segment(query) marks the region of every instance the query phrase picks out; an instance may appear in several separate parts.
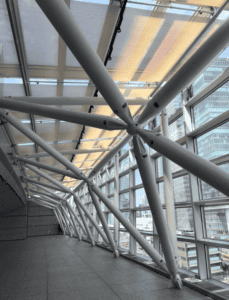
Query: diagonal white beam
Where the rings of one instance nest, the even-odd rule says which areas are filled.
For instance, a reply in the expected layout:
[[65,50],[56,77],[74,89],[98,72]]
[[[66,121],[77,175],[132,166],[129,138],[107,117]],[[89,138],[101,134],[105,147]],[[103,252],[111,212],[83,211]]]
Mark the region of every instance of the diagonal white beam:
[[24,177],[22,178],[31,183],[32,183],[36,184],[40,186],[40,185],[45,187],[50,188],[54,190],[58,190],[59,191],[64,192],[64,190],[50,184],[46,183],[45,183],[31,179],[27,177]]
[[98,89],[115,114],[117,115],[129,125],[132,125],[132,119],[126,100],[112,79],[103,63],[85,36],[75,18],[63,0],[50,0],[48,1],[36,0],[37,3],[43,11],[49,20],[65,42],[73,54],[79,62]]
[[[98,97],[66,97],[62,96],[56,97],[35,97],[29,96],[19,97],[14,96],[10,97],[2,97],[2,99],[9,99],[17,101],[20,101],[33,104],[38,104],[47,106],[48,105],[61,105],[67,106],[88,105],[108,105],[104,98]],[[135,98],[126,98],[126,102],[130,105],[145,105],[149,102],[148,98],[137,97]]]
[[112,117],[95,114],[91,114],[83,112],[67,110],[60,108],[45,106],[37,104],[33,104],[20,101],[17,101],[9,99],[0,98],[0,107],[21,112],[28,113],[54,119],[65,121],[78,124],[85,125],[97,128],[108,130],[119,130],[126,129],[127,125],[121,120]]
[[171,275],[171,279],[176,285],[176,281],[182,283],[177,272],[177,266],[176,259],[177,261],[176,253],[174,253],[169,230],[168,229],[165,217],[163,211],[161,200],[158,191],[156,181],[152,168],[150,158],[141,139],[137,136],[134,136],[133,140],[134,150],[135,155],[138,165],[143,184],[147,197],[150,208],[153,218],[158,234],[162,248],[164,254],[168,269]]
[[229,178],[229,174],[219,168],[219,167],[207,160],[190,151],[169,139],[165,137],[160,134],[156,134],[147,130],[139,129],[138,133],[144,141],[146,143],[153,149],[157,151],[172,161],[196,176],[229,197],[229,184],[228,186]]
[[215,58],[229,45],[229,17],[197,50],[180,68],[169,80],[161,89],[157,91],[153,97],[149,102],[138,120],[140,124],[149,119],[155,116],[179,94],[183,90],[194,81]]
[[[59,151],[59,153],[63,155],[80,154],[86,154],[91,153],[104,152],[109,151],[113,148],[97,148],[93,149],[81,149],[71,150]],[[51,155],[49,153],[45,152],[39,152],[41,153],[37,153],[27,154],[23,156],[19,156],[22,157],[29,158],[46,157],[50,157]]]
[[73,178],[78,179],[82,179],[78,176],[77,176],[70,171],[62,169],[42,163],[32,160],[27,159],[22,157],[17,156],[13,157],[17,160],[19,160],[27,165],[26,166],[27,168],[29,164],[30,165],[35,166],[35,167],[40,168],[51,171],[52,172],[60,174]]

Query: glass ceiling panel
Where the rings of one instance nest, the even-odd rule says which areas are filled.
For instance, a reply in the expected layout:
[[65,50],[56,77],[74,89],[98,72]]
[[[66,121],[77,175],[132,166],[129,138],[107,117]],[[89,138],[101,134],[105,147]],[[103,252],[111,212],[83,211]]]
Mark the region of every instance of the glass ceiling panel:
[[[75,17],[82,30],[91,43],[92,46],[96,51],[99,44],[101,34],[107,11],[108,5],[104,4],[91,3],[87,3],[80,1],[71,1],[70,7],[71,11]],[[80,67],[79,62],[75,58],[69,49],[67,49],[66,66]],[[106,3],[108,1],[101,1]]]
[[32,94],[32,96],[45,97],[53,97],[57,96],[57,80],[55,79],[47,79],[41,78],[43,79],[37,78],[30,78],[30,86]]
[[88,86],[89,80],[74,80],[66,79],[65,81],[64,79],[63,92],[63,96],[70,97],[83,97],[86,95],[86,91]]
[[19,6],[22,26],[25,44],[27,59],[28,64],[37,65],[47,65],[58,66],[58,46],[59,36],[53,26],[39,7],[34,0],[19,0]]
[[12,32],[10,23],[7,9],[5,1],[0,1],[0,64],[18,64],[18,60],[15,46]]
[[112,54],[112,60],[108,62],[108,69],[113,67],[112,74],[113,80],[124,81],[137,80],[151,82],[158,82],[163,78],[199,33],[206,24],[206,17],[197,16],[193,17],[186,14],[180,14],[168,13],[131,8],[127,8],[124,17],[121,34],[118,34],[114,45],[114,50]]

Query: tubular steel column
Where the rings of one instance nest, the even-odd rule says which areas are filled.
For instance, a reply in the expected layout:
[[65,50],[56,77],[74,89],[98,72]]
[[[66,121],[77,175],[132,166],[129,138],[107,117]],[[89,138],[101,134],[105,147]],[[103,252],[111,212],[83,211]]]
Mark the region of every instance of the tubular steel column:
[[64,229],[61,221],[60,220],[60,219],[55,209],[53,210],[55,215],[62,230],[63,233],[64,231]]
[[168,269],[167,268],[164,260],[154,249],[144,238],[136,229],[123,215],[120,210],[116,208],[116,207],[109,199],[109,198],[104,195],[100,189],[96,186],[91,184],[91,188],[100,199],[110,210],[114,215],[123,225],[127,230],[136,240],[141,246],[157,264],[167,273],[168,273]]
[[[178,256],[178,249],[177,244],[176,227],[175,206],[173,185],[173,181],[170,161],[164,156],[162,156],[163,164],[164,189],[165,193],[166,207],[166,211],[168,226],[171,236],[172,243],[175,256],[177,262]],[[168,118],[166,109],[165,107],[162,111],[161,116],[161,132],[165,137],[169,138],[169,131]]]
[[68,205],[66,200],[66,208],[70,216],[71,221],[75,232],[75,234],[80,241],[81,241],[81,237],[76,224],[73,216],[71,211],[68,206]]
[[60,211],[61,210],[63,218],[64,218],[67,228],[68,233],[71,238],[71,233],[68,220],[65,212],[61,204],[59,206]]
[[69,227],[71,232],[71,226],[72,228],[73,233],[74,235],[74,232],[77,237],[77,232],[75,232],[74,222],[73,224],[71,217],[71,216],[72,215],[68,216],[68,210],[66,206],[66,201],[62,201],[62,208],[65,214],[65,215],[67,218],[69,222]]
[[142,141],[139,137],[134,136],[133,139],[134,149],[136,160],[137,160],[143,184],[151,211],[157,230],[160,240],[163,251],[167,265],[169,271],[171,275],[171,280],[174,285],[178,285],[180,289],[182,285],[181,279],[177,273],[177,267],[175,254],[170,241],[169,232],[163,210],[160,198],[158,192],[156,182],[150,161],[150,159],[145,147]]
[[100,204],[97,198],[94,193],[90,188],[90,186],[88,186],[88,190],[90,194],[91,198],[96,209],[102,224],[104,231],[105,232],[111,247],[113,251],[115,257],[118,257],[119,255],[118,251],[111,234],[110,230],[108,226],[104,215]]
[[[117,208],[119,211],[119,158],[117,153],[114,158],[114,204]],[[118,248],[119,240],[119,223],[118,219],[114,217],[114,234],[115,242]]]
[[[198,178],[193,174],[189,174],[191,194],[192,196],[191,202],[192,200],[193,220],[194,226],[195,238],[197,257],[198,266],[200,279],[204,280],[208,278],[207,262],[206,257],[205,245],[197,241],[205,238],[203,229],[202,208],[200,205],[194,205],[200,201],[200,199],[198,182]],[[183,109],[184,125],[186,137],[186,146],[188,150],[194,153],[195,152],[194,147],[194,141],[192,137],[188,137],[187,135],[193,128],[192,120],[191,115],[191,107],[185,105],[189,99],[189,93],[182,93],[183,103]]]
[[56,211],[59,216],[60,219],[62,223],[63,231],[64,235],[67,235],[66,228],[67,230],[67,224],[66,226],[65,221],[63,217],[61,212],[60,211],[58,207],[56,207]]

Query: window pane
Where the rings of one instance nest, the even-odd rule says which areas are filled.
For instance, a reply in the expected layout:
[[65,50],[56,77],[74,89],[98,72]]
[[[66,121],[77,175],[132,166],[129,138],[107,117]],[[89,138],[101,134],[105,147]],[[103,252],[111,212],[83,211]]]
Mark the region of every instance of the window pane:
[[129,174],[127,174],[121,177],[120,178],[120,191],[124,190],[125,189],[129,188]]
[[109,226],[113,227],[114,225],[114,215],[110,213],[108,215],[108,226]]
[[229,268],[229,249],[223,248],[212,247],[208,247],[208,252],[210,264],[210,268],[211,278],[229,284],[229,278],[228,274]]
[[164,182],[160,182],[158,185],[159,190],[159,194],[161,201],[162,204],[165,204],[165,200],[164,187]]
[[174,190],[174,194],[175,202],[191,202],[191,195],[190,188],[189,175],[187,175],[173,179]]
[[145,192],[144,188],[139,189],[135,190],[135,199],[136,207],[144,207],[149,205],[148,202]]
[[167,112],[168,118],[173,114],[177,111],[176,110],[182,106],[182,99],[181,94],[179,95],[168,104],[166,108]]
[[191,271],[195,273],[198,273],[198,265],[196,249],[196,245],[193,243],[183,242],[179,241],[177,242],[178,248],[178,260],[179,268],[180,268]]
[[[149,257],[149,256],[141,246],[136,242],[136,246],[137,254],[141,255],[142,256]],[[154,245],[153,236],[149,236],[143,235],[143,236],[152,246]]]
[[196,126],[196,128],[209,121],[223,113],[229,109],[229,82],[225,84],[205,99],[199,103],[193,108],[194,112],[195,128]]
[[140,169],[136,169],[134,172],[135,181],[135,185],[142,184],[142,181],[141,176],[139,170]]
[[219,239],[229,239],[228,223],[229,213],[229,206],[225,205],[221,205],[223,206],[204,207],[205,220],[206,224],[206,228],[207,236],[208,238]]
[[101,177],[101,182],[104,183],[106,182],[106,174],[107,176],[106,172],[102,174]]
[[197,138],[197,143],[198,155],[208,160],[216,158],[220,156],[228,154],[229,148],[229,122],[226,123],[216,128]]
[[129,149],[129,143],[128,143],[119,151],[119,155],[121,156],[126,153]]
[[170,140],[171,138],[174,142],[175,141],[184,136],[184,123],[183,116],[182,116],[169,125],[169,132]]
[[228,47],[224,52],[222,52],[216,60],[203,72],[193,84],[193,89],[195,95],[211,82],[225,70],[226,70],[227,67],[229,67],[228,52]]
[[[129,220],[127,221],[130,221],[129,212],[122,212],[123,216],[127,219]],[[120,228],[124,228],[124,227],[121,223],[121,221],[119,224]]]
[[113,167],[109,169],[109,177],[112,178],[114,177],[114,167]]
[[113,194],[114,192],[114,181],[113,181],[109,183],[109,194]]
[[129,156],[127,156],[127,157],[120,161],[119,165],[120,169],[119,171],[120,173],[129,168]]
[[129,192],[127,193],[122,194],[119,196],[120,200],[120,209],[125,209],[129,208]]
[[[227,197],[227,196],[215,189],[203,181],[199,181],[201,182],[202,194],[202,198],[205,199],[218,198]],[[225,163],[227,164],[219,165],[218,167],[226,172],[228,172],[229,174],[229,163]]]
[[140,230],[152,231],[153,229],[153,224],[152,215],[150,210],[146,210],[144,211],[136,211],[136,228]]
[[129,244],[130,238],[130,234],[126,232],[119,232],[119,247],[129,250]]
[[175,213],[176,211],[176,222],[177,232],[178,234],[187,235],[194,235],[193,219],[192,208],[176,208]]
[[157,177],[159,177],[163,176],[163,161],[162,157],[158,157],[160,158],[156,159],[157,163],[156,162],[157,168]]

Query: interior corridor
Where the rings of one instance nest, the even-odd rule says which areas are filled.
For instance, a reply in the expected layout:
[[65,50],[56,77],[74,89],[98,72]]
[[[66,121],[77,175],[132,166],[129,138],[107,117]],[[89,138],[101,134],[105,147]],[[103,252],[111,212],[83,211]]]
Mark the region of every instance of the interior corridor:
[[26,300],[30,299],[37,300],[58,300],[62,299],[69,300],[77,299],[98,300],[116,300],[121,299],[125,300],[144,299],[156,300],[165,299],[187,300],[204,299],[211,299],[185,287],[181,290],[168,289],[169,280],[149,270],[121,257],[117,259],[109,252],[98,247],[93,247],[88,243],[64,236],[49,236],[45,237],[35,237],[20,241],[0,242],[0,296],[1,300],[9,299]]

